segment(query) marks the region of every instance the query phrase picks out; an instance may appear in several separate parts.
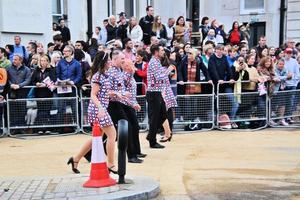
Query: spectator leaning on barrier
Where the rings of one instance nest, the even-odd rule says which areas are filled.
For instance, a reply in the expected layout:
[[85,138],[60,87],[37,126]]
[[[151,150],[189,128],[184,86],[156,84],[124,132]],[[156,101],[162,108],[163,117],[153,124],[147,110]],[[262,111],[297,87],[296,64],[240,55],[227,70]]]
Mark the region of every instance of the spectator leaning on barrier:
[[137,42],[141,42],[141,41],[143,38],[143,31],[140,26],[140,25],[137,24],[137,21],[135,17],[131,17],[129,21],[129,24],[127,28],[127,37],[131,39],[134,43],[135,45]]
[[148,6],[146,7],[146,11],[147,15],[146,16],[141,18],[139,22],[139,24],[141,27],[143,31],[143,41],[145,45],[149,45],[150,44],[150,40],[152,29],[152,27],[154,19],[154,8],[152,6]]
[[6,54],[6,52],[4,48],[0,47],[0,68],[6,68],[12,65],[11,64],[11,63],[9,59],[7,59]]
[[281,118],[278,123],[280,125],[286,126],[290,125],[285,121],[284,117],[286,105],[284,104],[289,104],[290,102],[291,101],[287,101],[287,103],[280,102],[286,98],[286,93],[281,93],[281,91],[284,91],[286,86],[286,80],[291,79],[293,75],[289,74],[284,65],[285,61],[284,59],[279,59],[276,66],[275,71],[275,75],[278,80],[276,83],[275,88],[275,95],[272,102],[271,107],[272,105],[271,110],[273,114],[274,112],[278,113],[278,117],[282,117]]
[[77,61],[72,57],[74,53],[74,50],[72,46],[68,45],[64,48],[63,52],[64,54],[64,58],[60,60],[56,68],[56,73],[58,81],[59,80],[65,80],[69,79],[72,85],[76,85],[80,84],[82,77],[82,70],[79,62]]
[[[291,76],[291,79],[286,80],[286,83],[285,90],[289,90],[292,92],[287,93],[288,97],[288,103],[286,108],[287,116],[291,116],[293,111],[295,110],[295,91],[296,89],[300,78],[299,67],[297,62],[296,59],[292,58],[293,54],[293,50],[290,48],[286,48],[285,51],[285,68],[287,71],[289,76]],[[291,118],[287,118],[288,122],[293,123],[292,119]]]
[[[24,86],[28,86],[30,84],[31,80],[31,73],[30,69],[22,64],[23,62],[23,58],[21,55],[15,54],[13,58],[13,65],[7,68],[8,76],[8,81],[10,88],[9,98],[14,99],[20,99],[27,98],[27,96],[28,90],[23,88]],[[21,125],[21,126],[25,124],[24,118],[26,114],[26,106],[25,101],[21,101],[16,104],[14,104],[14,106],[10,108],[11,121],[11,125],[15,126],[16,125]]]
[[[183,84],[183,82],[200,82],[211,81],[208,71],[206,67],[200,58],[196,58],[196,50],[194,49],[189,49],[187,53],[187,55],[181,62],[178,73],[178,78],[179,84]],[[185,85],[187,86],[183,86],[183,90],[178,89],[183,92],[180,93],[182,94],[190,94],[201,93],[202,90],[201,85]]]
[[[236,115],[237,109],[238,111],[238,104],[235,100],[234,96],[232,95],[233,91],[231,86],[230,85],[230,84],[224,84],[224,81],[229,81],[232,85],[234,82],[231,69],[227,61],[226,55],[225,57],[223,54],[224,45],[218,44],[215,49],[215,54],[212,55],[209,60],[208,67],[209,74],[212,79],[215,86],[215,91],[217,91],[217,85],[220,84],[219,93],[230,93],[226,96],[230,104],[230,109],[231,107],[229,114],[230,119],[234,119]],[[233,122],[232,126],[236,129],[236,125]]]

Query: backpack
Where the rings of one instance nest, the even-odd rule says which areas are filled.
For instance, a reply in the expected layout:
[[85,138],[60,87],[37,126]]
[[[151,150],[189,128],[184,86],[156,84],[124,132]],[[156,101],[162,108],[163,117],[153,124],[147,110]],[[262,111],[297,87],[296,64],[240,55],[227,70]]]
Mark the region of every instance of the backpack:
[[2,93],[7,82],[8,77],[7,76],[7,72],[5,68],[0,68],[0,93]]

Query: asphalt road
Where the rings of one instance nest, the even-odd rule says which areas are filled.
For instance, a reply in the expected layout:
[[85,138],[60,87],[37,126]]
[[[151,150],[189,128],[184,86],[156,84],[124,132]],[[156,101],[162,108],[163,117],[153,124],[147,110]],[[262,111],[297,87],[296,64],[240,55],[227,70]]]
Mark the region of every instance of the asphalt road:
[[[164,150],[150,149],[147,144],[144,133],[140,135],[143,151],[148,154],[143,164],[128,164],[127,174],[132,175],[151,177],[160,182],[161,190],[161,199],[177,199],[230,200],[241,199],[251,200],[290,199],[295,200],[300,198],[300,129],[267,129],[259,132],[227,132],[213,131],[188,134],[175,134],[171,142],[168,142]],[[4,178],[13,177],[52,176],[67,175],[72,173],[70,169],[66,164],[67,159],[74,154],[89,137],[85,135],[68,136],[26,140],[7,138],[0,138],[0,177]],[[82,173],[89,173],[89,164],[83,160],[78,167]]]

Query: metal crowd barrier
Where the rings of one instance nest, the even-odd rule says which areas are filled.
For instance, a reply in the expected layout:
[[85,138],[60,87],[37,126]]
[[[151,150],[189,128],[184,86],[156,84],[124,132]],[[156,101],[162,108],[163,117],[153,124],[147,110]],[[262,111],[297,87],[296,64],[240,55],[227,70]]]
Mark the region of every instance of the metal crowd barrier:
[[[62,97],[58,97],[55,95],[51,98],[28,98],[16,99],[10,98],[9,93],[7,96],[7,122],[8,136],[16,137],[42,135],[65,134],[75,134],[79,131],[78,106],[78,94],[76,86],[72,86],[72,94],[70,97],[70,92]],[[27,86],[22,88],[25,92],[29,92],[33,88],[38,88],[34,86]]]
[[269,101],[269,125],[272,127],[285,127],[283,128],[290,127],[299,127],[300,125],[300,89],[295,89],[297,90],[290,90],[276,91],[271,97]]
[[177,95],[177,99],[178,107],[175,108],[175,119],[173,123],[174,129],[183,129],[187,131],[202,130],[212,130],[214,127],[214,85],[210,83],[206,82],[186,82],[182,84],[177,84],[177,86],[182,88],[178,90],[185,90],[184,93],[189,89],[187,88],[193,88],[197,90],[194,94]]
[[80,96],[81,114],[81,131],[85,134],[90,134],[92,129],[90,124],[88,122],[88,108],[89,104],[91,97],[90,99],[91,85],[89,84],[84,84],[86,85],[82,85],[80,92]]
[[[234,93],[234,86],[237,82],[233,84],[225,80],[223,84],[218,83],[217,88],[217,106],[216,127],[222,130],[234,129],[239,130],[257,130],[265,128],[268,126],[268,120],[267,116],[268,110],[268,98],[267,94],[260,96],[258,92],[248,92]],[[249,84],[251,81],[241,81],[241,88],[245,84]]]
[[7,134],[7,130],[5,126],[5,117],[4,119],[5,113],[5,106],[3,103],[3,105],[0,109],[2,109],[2,113],[0,121],[0,138],[3,137]]
[[[89,134],[91,130],[91,126],[88,122],[88,106],[91,98],[90,97],[91,86],[90,84],[87,84],[83,85],[80,91],[80,95],[81,103],[80,101],[81,109],[81,131],[85,134]],[[141,111],[137,112],[137,117],[140,127],[140,131],[143,132],[148,130],[148,116],[146,111],[147,109],[145,94],[139,94],[141,95],[137,95],[137,100],[139,104],[141,107]],[[147,86],[143,83],[139,83],[138,81],[137,86],[141,86],[144,90],[145,92]]]
[[140,132],[146,132],[148,129],[148,111],[147,113],[148,107],[146,99],[146,92],[147,88],[146,84],[145,84],[141,82],[137,82],[137,98],[136,96],[137,101],[141,107],[141,109],[138,113],[137,111],[137,117],[139,124],[140,128]]

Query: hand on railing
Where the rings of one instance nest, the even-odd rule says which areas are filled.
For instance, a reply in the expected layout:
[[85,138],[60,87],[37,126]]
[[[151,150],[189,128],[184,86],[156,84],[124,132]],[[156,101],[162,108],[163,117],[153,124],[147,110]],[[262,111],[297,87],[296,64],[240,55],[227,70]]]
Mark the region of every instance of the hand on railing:
[[19,85],[15,84],[11,84],[11,86],[10,87],[15,90],[19,89],[21,87]]
[[140,111],[141,110],[141,106],[138,104],[134,105],[133,107],[136,111]]

